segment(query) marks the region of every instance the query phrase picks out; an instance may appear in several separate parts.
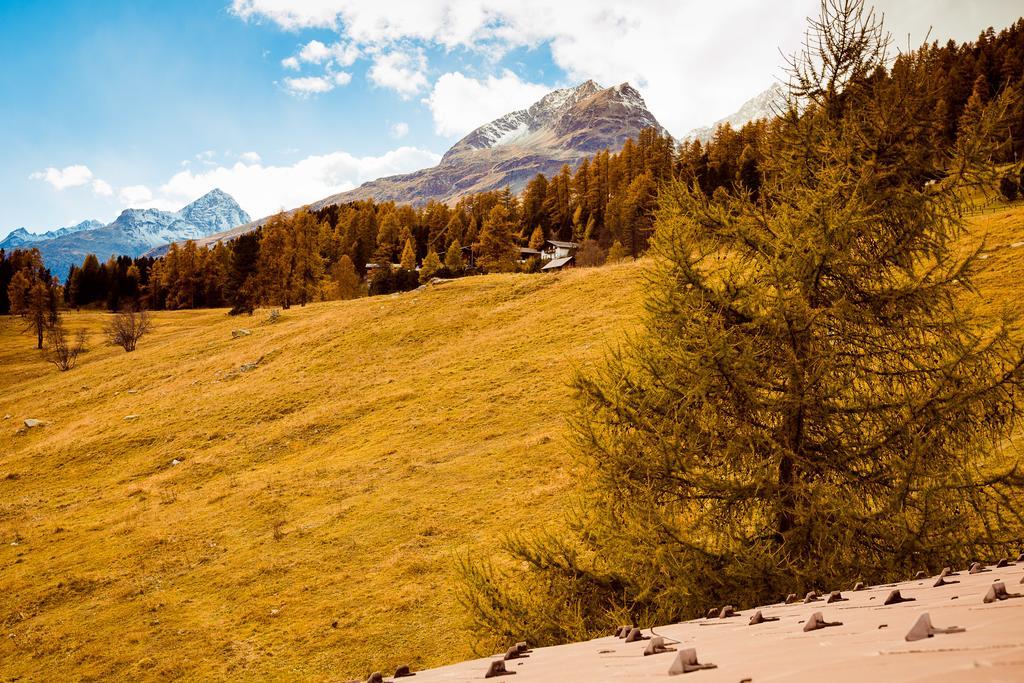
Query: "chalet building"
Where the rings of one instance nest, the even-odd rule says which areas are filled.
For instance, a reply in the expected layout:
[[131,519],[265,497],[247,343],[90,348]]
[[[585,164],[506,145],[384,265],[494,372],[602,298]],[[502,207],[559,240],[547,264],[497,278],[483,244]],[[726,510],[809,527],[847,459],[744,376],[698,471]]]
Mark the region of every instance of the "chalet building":
[[522,263],[527,261],[532,258],[542,258],[543,256],[542,251],[525,247],[521,247],[518,249],[519,253],[519,261]]
[[549,272],[566,268],[570,268],[574,266],[574,255],[561,258],[557,258],[549,260],[541,267],[541,272]]
[[543,260],[557,260],[572,257],[579,248],[580,244],[572,242],[548,240],[542,256]]
[[554,271],[572,267],[574,266],[575,254],[579,248],[579,244],[574,242],[569,242],[549,240],[546,245],[541,257],[546,263],[541,267],[541,271]]

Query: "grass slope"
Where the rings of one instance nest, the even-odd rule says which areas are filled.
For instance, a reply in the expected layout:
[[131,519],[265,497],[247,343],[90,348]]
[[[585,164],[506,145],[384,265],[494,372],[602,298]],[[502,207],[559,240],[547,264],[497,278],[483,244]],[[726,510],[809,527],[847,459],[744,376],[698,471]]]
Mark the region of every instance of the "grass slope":
[[[557,523],[570,480],[562,422],[572,403],[567,384],[573,366],[599,358],[604,345],[635,325],[639,314],[641,265],[627,265],[546,276],[492,276],[466,279],[416,293],[291,309],[273,326],[254,319],[229,319],[221,310],[158,314],[159,328],[131,355],[103,346],[89,353],[77,370],[61,374],[40,360],[16,320],[0,320],[0,412],[13,415],[0,425],[0,672],[8,678],[198,678],[335,680],[409,663],[417,668],[455,661],[472,655],[453,590],[453,561],[460,552],[487,555],[505,532]],[[1024,267],[1024,207],[1020,204],[978,214],[964,248],[986,235],[988,267],[971,307],[989,315],[1024,312],[1019,290]],[[98,329],[102,314],[69,315],[70,324]],[[27,416],[47,420],[47,427],[17,433]],[[231,329],[250,326],[253,335],[232,341]],[[240,374],[239,366],[262,358],[255,370]]]
[[[503,533],[556,521],[570,480],[562,425],[571,403],[567,382],[575,365],[597,358],[608,341],[636,323],[641,266],[629,265],[540,276],[509,275],[469,278],[402,295],[295,307],[268,325],[265,312],[253,318],[230,318],[221,311],[183,311],[156,315],[157,328],[133,354],[98,345],[103,313],[68,314],[69,327],[90,327],[95,347],[72,372],[60,373],[39,359],[18,320],[0,320],[0,416],[0,480],[0,678],[146,678],[337,679],[408,663],[419,669],[472,655],[453,589],[454,559],[458,553],[488,554]],[[32,430],[19,429],[30,416],[50,423]],[[231,339],[236,327],[250,327],[252,336]],[[239,373],[239,366],[260,359],[255,370]]]

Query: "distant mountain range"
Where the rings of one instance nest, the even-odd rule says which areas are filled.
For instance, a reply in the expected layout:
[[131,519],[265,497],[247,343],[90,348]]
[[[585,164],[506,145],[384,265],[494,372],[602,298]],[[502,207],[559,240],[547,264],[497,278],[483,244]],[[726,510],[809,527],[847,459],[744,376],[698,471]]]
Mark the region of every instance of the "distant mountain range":
[[104,227],[102,222],[94,220],[86,220],[76,225],[54,229],[43,233],[31,233],[22,227],[11,231],[0,243],[0,248],[8,250],[25,247],[36,243],[61,237],[74,233]]
[[732,128],[737,129],[750,122],[755,120],[773,117],[785,103],[786,94],[784,88],[776,82],[766,90],[743,104],[738,111],[707,126],[694,129],[685,136],[684,140],[696,139],[707,143],[713,136],[717,128],[728,123]]
[[[628,83],[605,88],[590,80],[575,87],[552,91],[526,109],[514,111],[473,130],[444,153],[439,165],[407,174],[381,178],[310,204],[312,209],[364,199],[422,204],[430,200],[453,203],[465,195],[508,187],[517,193],[538,173],[553,176],[566,164],[573,168],[603,149],[618,151],[628,138],[636,138],[646,127],[667,133],[646,105],[640,93]],[[51,271],[63,278],[71,264],[79,264],[89,252],[105,260],[110,254],[161,255],[169,243],[193,239],[202,245],[237,237],[262,225],[269,217],[253,221],[228,194],[216,189],[177,212],[128,209],[106,227],[93,220],[37,235],[18,228],[0,243],[0,248],[38,247]],[[773,116],[785,99],[783,86],[776,84],[745,103],[738,111],[708,126],[692,130],[683,139],[710,140],[718,126],[728,123],[736,129],[753,120]]]
[[251,221],[250,217],[231,196],[219,189],[214,189],[175,213],[153,209],[126,209],[108,226],[94,220],[40,234],[32,234],[21,228],[10,233],[0,244],[2,249],[37,248],[41,252],[44,263],[55,276],[64,279],[71,265],[80,265],[88,253],[96,254],[101,261],[112,255],[140,256],[154,247],[174,242],[201,238]]

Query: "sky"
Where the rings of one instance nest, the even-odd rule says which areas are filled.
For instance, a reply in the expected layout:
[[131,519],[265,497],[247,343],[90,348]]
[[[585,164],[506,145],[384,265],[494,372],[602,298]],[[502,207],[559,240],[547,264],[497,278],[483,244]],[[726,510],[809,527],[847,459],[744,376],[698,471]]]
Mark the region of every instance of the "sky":
[[[446,149],[472,129],[510,111],[524,108],[551,90],[593,79],[606,87],[628,81],[640,90],[653,114],[676,137],[728,115],[783,76],[783,56],[795,50],[818,1],[766,2],[759,0],[514,0],[167,0],[0,2],[0,238],[20,226],[37,233],[91,219],[109,222],[125,207],[176,210],[217,186],[230,194],[255,218],[313,201],[379,177],[434,165]],[[1016,0],[880,0],[875,4],[899,48],[932,40],[973,40],[986,26],[1005,27],[1023,13]]]

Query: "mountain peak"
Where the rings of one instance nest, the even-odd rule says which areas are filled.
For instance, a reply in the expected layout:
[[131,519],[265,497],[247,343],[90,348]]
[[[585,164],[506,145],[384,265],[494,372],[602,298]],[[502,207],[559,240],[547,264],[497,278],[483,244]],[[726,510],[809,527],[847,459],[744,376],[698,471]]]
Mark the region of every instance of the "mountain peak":
[[627,137],[634,137],[644,128],[653,127],[664,130],[647,109],[641,94],[627,82],[606,89],[592,80],[587,80],[573,87],[553,90],[526,109],[511,112],[474,130],[453,146],[442,158],[441,165],[452,164],[462,157],[480,150],[511,146],[533,150],[553,148],[574,153],[592,153],[604,148],[618,149]]
[[200,226],[207,232],[215,232],[231,228],[237,225],[250,222],[251,218],[238,204],[233,197],[220,189],[215,188],[184,207],[177,212],[180,217],[189,223]]
[[53,272],[63,276],[71,265],[79,265],[88,253],[94,253],[103,261],[112,254],[136,257],[155,247],[172,242],[200,239],[210,234],[230,229],[250,221],[250,217],[229,194],[218,188],[205,194],[175,213],[154,208],[127,208],[110,224],[104,225],[96,221],[85,221],[74,226],[36,235],[23,231],[16,231],[2,242],[0,246],[30,243],[41,251],[45,265]]
[[735,112],[719,120],[708,126],[697,128],[689,132],[685,139],[706,142],[713,137],[718,127],[727,124],[737,129],[752,121],[775,116],[786,100],[786,91],[780,83],[776,82],[760,93],[747,101]]
[[22,227],[11,231],[0,243],[0,248],[11,249],[62,237],[76,233],[101,227],[103,224],[98,221],[89,219],[72,226],[58,228],[42,233],[33,233]]

